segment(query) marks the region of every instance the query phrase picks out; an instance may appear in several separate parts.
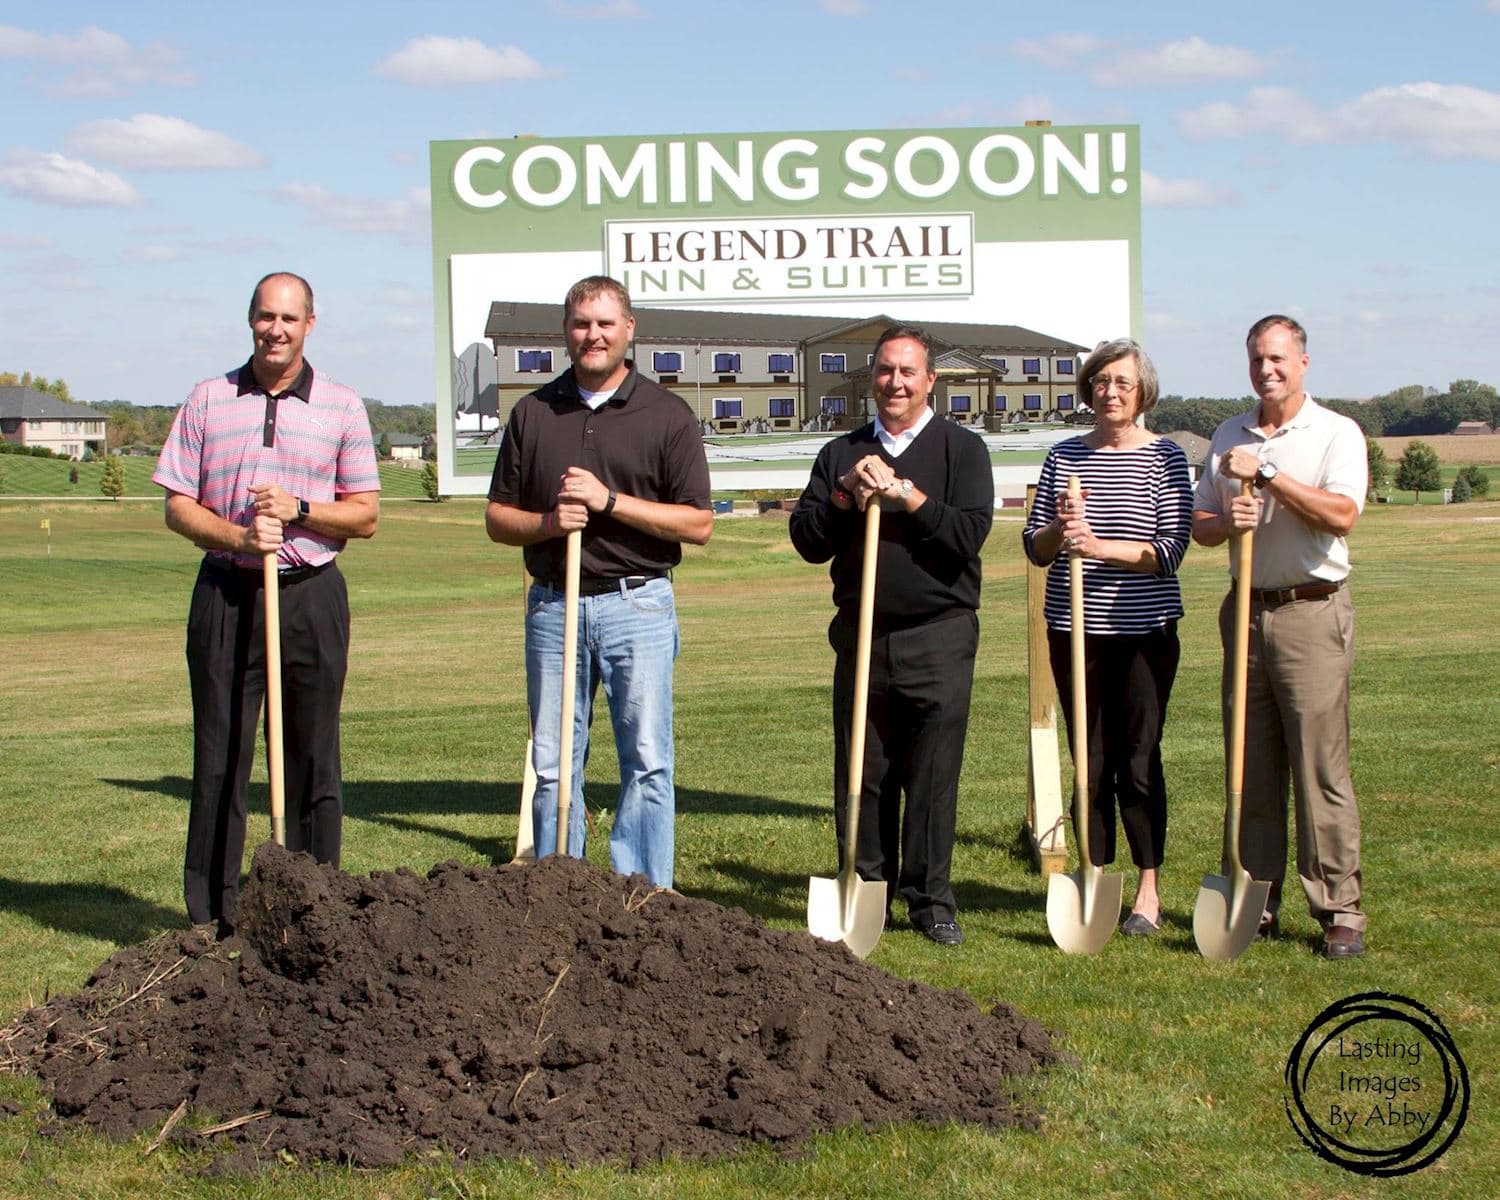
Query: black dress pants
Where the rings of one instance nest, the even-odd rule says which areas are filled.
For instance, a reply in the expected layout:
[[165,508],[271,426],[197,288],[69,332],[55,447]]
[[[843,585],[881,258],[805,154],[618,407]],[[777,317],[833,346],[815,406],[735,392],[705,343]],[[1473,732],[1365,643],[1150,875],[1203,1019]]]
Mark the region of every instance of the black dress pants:
[[[956,902],[950,879],[958,790],[978,639],[977,614],[965,608],[928,624],[874,634],[872,645],[860,818],[855,855],[855,868],[861,879],[886,881],[888,906],[898,891],[906,901],[913,920],[922,926],[955,920]],[[842,867],[848,782],[848,757],[854,684],[857,625],[841,613],[830,627],[829,639],[836,653],[833,693],[835,817]]]
[[[1091,859],[1100,866],[1115,861],[1117,808],[1134,864],[1144,870],[1162,866],[1167,825],[1167,799],[1160,748],[1166,712],[1181,653],[1175,619],[1156,630],[1137,635],[1085,635],[1085,681],[1088,735],[1089,837]],[[1072,669],[1070,633],[1048,629],[1049,656],[1072,747]]]
[[[217,922],[223,930],[233,928],[246,831],[246,794],[265,689],[264,608],[260,573],[221,567],[204,560],[193,591],[187,633],[187,652],[194,716],[193,780],[184,868],[184,889],[188,916],[193,923]],[[310,852],[318,861],[339,864],[342,812],[339,717],[347,663],[350,624],[346,584],[336,565],[332,565],[280,588],[284,754],[288,850]]]

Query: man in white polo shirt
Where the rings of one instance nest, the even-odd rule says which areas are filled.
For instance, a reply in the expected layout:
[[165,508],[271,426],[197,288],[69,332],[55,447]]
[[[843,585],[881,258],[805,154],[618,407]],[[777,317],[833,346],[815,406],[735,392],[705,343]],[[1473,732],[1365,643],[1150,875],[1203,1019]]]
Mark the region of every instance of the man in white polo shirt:
[[[1348,696],[1354,644],[1354,611],[1346,581],[1351,566],[1346,538],[1363,508],[1369,470],[1364,436],[1356,423],[1315,403],[1301,388],[1309,360],[1303,326],[1279,313],[1256,322],[1247,335],[1250,378],[1260,405],[1223,423],[1216,431],[1195,498],[1193,537],[1202,546],[1217,546],[1241,530],[1254,532],[1245,766],[1240,847],[1243,863],[1253,878],[1273,882],[1261,933],[1275,933],[1287,852],[1286,800],[1289,783],[1295,799],[1297,867],[1312,915],[1324,929],[1319,952],[1330,959],[1362,955],[1366,920],[1361,908],[1360,819],[1350,774]],[[1227,723],[1234,609],[1232,592],[1220,609],[1220,629],[1225,650],[1224,703]],[[1241,480],[1253,481],[1253,495],[1240,497]]]

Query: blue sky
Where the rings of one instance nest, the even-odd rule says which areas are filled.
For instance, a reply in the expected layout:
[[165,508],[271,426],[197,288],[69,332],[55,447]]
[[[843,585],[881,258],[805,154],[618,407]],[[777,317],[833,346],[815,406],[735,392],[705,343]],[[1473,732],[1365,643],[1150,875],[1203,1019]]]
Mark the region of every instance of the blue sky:
[[194,381],[243,359],[249,349],[244,317],[250,284],[267,269],[297,269],[317,288],[319,317],[308,356],[346,383],[391,404],[433,399],[427,142],[532,133],[560,136],[795,130],[1131,122],[1142,126],[1145,341],[1168,393],[1247,395],[1242,336],[1250,321],[1270,310],[1294,313],[1309,327],[1314,393],[1360,397],[1411,382],[1442,388],[1461,376],[1500,384],[1492,348],[1500,336],[1500,0],[1415,4],[1342,0],[1247,5],[957,2],[915,6],[876,0],[776,0],[752,6],[681,0],[588,0],[235,8],[197,3],[69,3],[63,0],[0,19],[0,368],[66,378],[81,400],[178,404]]

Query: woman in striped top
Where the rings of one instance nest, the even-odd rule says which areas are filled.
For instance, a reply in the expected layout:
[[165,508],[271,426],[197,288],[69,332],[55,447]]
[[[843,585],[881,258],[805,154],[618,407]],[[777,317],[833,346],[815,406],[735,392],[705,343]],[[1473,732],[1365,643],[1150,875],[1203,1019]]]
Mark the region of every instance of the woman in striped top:
[[[1091,396],[1096,423],[1091,432],[1055,445],[1045,458],[1023,539],[1027,557],[1048,570],[1045,607],[1052,669],[1070,732],[1072,727],[1068,551],[1083,557],[1085,657],[1088,741],[1090,845],[1097,863],[1115,859],[1115,807],[1140,876],[1133,906],[1121,932],[1138,935],[1155,933],[1160,923],[1159,872],[1163,857],[1167,818],[1160,745],[1166,710],[1179,659],[1177,623],[1183,612],[1176,571],[1190,540],[1192,495],[1186,457],[1176,443],[1156,437],[1136,421],[1156,404],[1159,378],[1144,350],[1130,339],[1101,344],[1083,364],[1078,394]],[[1083,496],[1070,502],[1066,484],[1070,475],[1079,475]]]

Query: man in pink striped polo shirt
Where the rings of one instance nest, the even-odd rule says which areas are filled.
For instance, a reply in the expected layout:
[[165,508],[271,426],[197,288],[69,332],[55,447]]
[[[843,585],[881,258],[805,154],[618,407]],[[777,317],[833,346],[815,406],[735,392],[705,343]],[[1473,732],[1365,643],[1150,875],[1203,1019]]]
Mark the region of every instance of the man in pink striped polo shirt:
[[312,368],[302,353],[315,321],[312,289],[300,276],[276,272],[259,281],[248,310],[254,351],[245,365],[197,384],[179,411],[152,479],[166,490],[166,526],[206,552],[192,593],[187,634],[187,654],[194,714],[194,766],[184,873],[186,907],[194,926],[213,926],[219,937],[232,932],[246,830],[245,798],[265,684],[262,558],[275,552],[279,574],[288,848],[337,865],[340,853],[342,812],[339,718],[349,642],[348,590],[334,560],[350,537],[373,537],[378,521],[379,480],[368,418],[360,395]]

